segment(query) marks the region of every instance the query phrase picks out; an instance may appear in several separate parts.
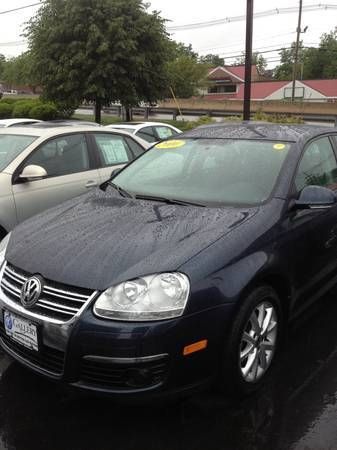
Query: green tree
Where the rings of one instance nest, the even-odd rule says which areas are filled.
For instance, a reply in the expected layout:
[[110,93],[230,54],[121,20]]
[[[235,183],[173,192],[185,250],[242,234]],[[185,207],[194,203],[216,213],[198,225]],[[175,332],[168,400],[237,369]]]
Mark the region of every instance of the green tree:
[[[302,42],[300,42],[298,55],[297,78],[312,79],[337,78],[337,27],[332,31],[321,36],[319,47],[304,47]],[[292,78],[295,56],[295,50],[296,44],[293,42],[290,49],[283,49],[280,54],[281,60],[280,65],[276,66],[274,74],[276,79],[283,80],[289,80]]]
[[329,33],[322,34],[318,52],[317,63],[322,71],[322,78],[337,78],[337,26],[334,30]]
[[2,75],[2,80],[11,86],[14,85],[26,85],[32,88],[33,92],[38,84],[38,83],[34,76],[32,64],[32,60],[31,56],[29,52],[25,52],[17,57],[12,58],[8,60],[4,63]]
[[[258,52],[253,52],[252,59],[252,64],[257,66],[258,71],[261,75],[265,72],[267,65],[267,60]],[[242,65],[246,64],[245,63],[245,55],[243,52],[242,56],[236,59],[235,64]]]
[[170,59],[166,66],[166,72],[168,80],[168,84],[165,94],[166,97],[172,97],[172,89],[175,96],[179,98],[188,98],[194,95],[198,94],[198,90],[207,84],[207,76],[210,66],[207,64],[199,62],[199,55],[193,51],[191,44],[187,46],[180,42],[170,41]]
[[197,52],[194,51],[191,44],[187,45],[181,42],[177,42],[172,40],[171,42],[170,40],[171,51],[172,55],[174,58],[182,56],[190,57],[191,58],[197,60],[199,56]]
[[[170,81],[170,87],[173,91],[175,96],[179,98],[188,98],[199,93],[197,90],[207,85],[207,76],[209,69],[209,65],[200,63],[194,58],[186,56],[179,56],[167,64],[167,74]],[[172,94],[169,90],[166,95],[171,98]]]
[[169,55],[169,40],[165,30],[164,21],[156,12],[150,13],[141,0],[46,0],[34,18],[29,22],[26,31],[36,74],[44,90],[44,95],[48,99],[60,102],[78,103],[84,99],[95,103],[95,120],[100,123],[101,105],[119,101],[127,108],[138,104],[142,101],[153,102],[161,98],[167,86],[166,65]]
[[199,61],[202,63],[209,64],[211,68],[212,67],[219,67],[219,66],[223,67],[225,64],[225,59],[215,54],[206,54],[208,55],[200,56]]

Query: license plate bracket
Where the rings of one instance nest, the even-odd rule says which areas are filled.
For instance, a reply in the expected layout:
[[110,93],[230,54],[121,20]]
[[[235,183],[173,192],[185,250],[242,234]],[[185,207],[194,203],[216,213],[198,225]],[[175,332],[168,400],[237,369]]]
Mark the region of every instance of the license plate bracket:
[[30,319],[23,318],[5,309],[3,317],[5,332],[10,339],[31,350],[38,352],[39,351],[38,326],[29,320]]

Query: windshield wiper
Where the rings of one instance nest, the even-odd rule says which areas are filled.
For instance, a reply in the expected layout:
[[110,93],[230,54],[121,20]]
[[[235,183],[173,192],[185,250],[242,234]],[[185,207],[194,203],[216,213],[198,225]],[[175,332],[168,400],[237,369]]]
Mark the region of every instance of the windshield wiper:
[[121,196],[129,198],[136,198],[133,195],[121,187],[110,181],[109,180],[108,184],[118,191]]
[[158,196],[144,195],[140,194],[136,194],[134,198],[138,199],[154,201],[157,201],[169,204],[174,204],[188,206],[192,206],[205,207],[206,205],[196,202],[195,202],[184,200],[169,198],[162,197]]

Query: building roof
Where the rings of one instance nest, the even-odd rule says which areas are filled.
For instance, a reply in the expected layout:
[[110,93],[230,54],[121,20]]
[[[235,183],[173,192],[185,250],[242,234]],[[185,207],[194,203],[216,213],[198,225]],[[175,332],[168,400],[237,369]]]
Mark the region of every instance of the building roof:
[[205,138],[247,139],[252,139],[279,140],[287,142],[294,142],[305,141],[317,135],[327,133],[336,132],[337,128],[333,128],[321,126],[303,125],[273,124],[271,123],[241,122],[243,123],[229,124],[218,124],[202,126],[183,134],[182,137]]
[[[266,98],[275,92],[292,82],[288,80],[286,81],[256,81],[251,84],[251,96],[252,100],[261,100]],[[299,83],[317,91],[326,97],[337,97],[337,79],[328,79],[324,80],[306,80],[296,81]],[[244,96],[244,83],[237,83],[237,92],[225,94],[221,93],[215,94],[207,94],[206,97],[213,100],[221,100],[232,99],[243,100]]]
[[323,80],[303,80],[302,83],[306,85],[319,92],[327,97],[337,97],[337,79],[327,79]]
[[[286,86],[290,81],[268,81],[266,82],[258,82],[252,83],[251,88],[251,99],[262,99],[267,97],[279,89]],[[240,85],[239,88],[238,94],[236,98],[242,100],[244,97],[244,85]]]
[[[243,82],[245,77],[245,65],[239,65],[237,66],[225,66],[221,67],[221,66],[211,69],[209,72],[208,78],[211,80],[234,79],[233,81],[239,81]],[[256,65],[252,65],[252,80],[255,81],[259,79],[259,74]]]

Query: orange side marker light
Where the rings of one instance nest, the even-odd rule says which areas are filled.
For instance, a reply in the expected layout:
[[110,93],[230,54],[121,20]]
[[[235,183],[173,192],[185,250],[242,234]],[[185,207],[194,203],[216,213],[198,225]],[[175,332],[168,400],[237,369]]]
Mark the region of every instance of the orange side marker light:
[[204,349],[207,348],[208,340],[202,340],[184,347],[183,351],[183,355],[186,356],[193,353]]

